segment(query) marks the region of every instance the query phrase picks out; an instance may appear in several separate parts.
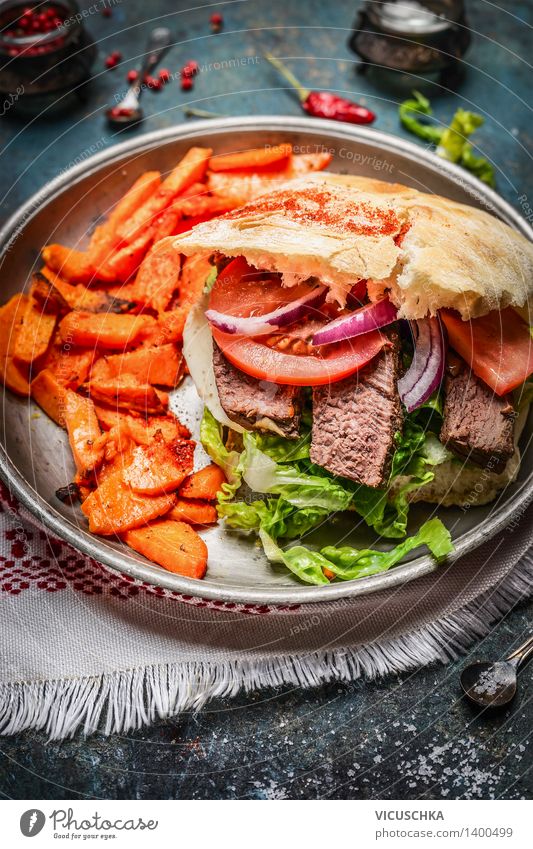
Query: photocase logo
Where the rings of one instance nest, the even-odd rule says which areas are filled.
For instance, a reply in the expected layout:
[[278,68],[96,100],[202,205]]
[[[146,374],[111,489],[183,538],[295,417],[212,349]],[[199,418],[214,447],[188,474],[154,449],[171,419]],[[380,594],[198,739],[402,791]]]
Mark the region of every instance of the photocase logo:
[[45,813],[38,809],[30,809],[22,814],[20,821],[20,829],[23,835],[27,837],[32,837],[40,833],[46,821]]

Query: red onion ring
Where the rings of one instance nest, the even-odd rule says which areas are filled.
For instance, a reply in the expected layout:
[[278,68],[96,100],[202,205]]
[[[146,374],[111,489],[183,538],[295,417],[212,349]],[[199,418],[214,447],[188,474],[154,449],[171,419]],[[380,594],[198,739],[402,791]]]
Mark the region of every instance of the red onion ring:
[[397,319],[397,309],[387,297],[374,303],[368,304],[348,315],[342,317],[331,322],[313,336],[312,345],[317,346],[337,342],[355,337],[390,324]]
[[411,322],[415,345],[414,355],[410,367],[404,376],[398,380],[398,388],[401,400],[409,413],[422,405],[440,385],[444,373],[445,361],[445,343],[440,318],[432,317]]
[[205,313],[207,320],[220,330],[227,333],[253,337],[268,333],[297,321],[307,314],[311,309],[319,307],[324,301],[327,289],[325,285],[319,285],[300,298],[263,315],[243,317],[229,315],[209,308]]

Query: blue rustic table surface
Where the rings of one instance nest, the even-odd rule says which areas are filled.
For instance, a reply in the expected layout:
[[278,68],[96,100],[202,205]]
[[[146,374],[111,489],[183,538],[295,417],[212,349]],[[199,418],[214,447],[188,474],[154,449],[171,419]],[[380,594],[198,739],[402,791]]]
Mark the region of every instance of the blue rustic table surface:
[[[288,688],[214,702],[198,715],[187,714],[136,733],[108,738],[97,736],[47,744],[45,734],[31,733],[0,740],[0,794],[15,798],[426,798],[531,798],[533,789],[531,732],[533,686],[530,669],[523,672],[520,694],[511,708],[490,718],[477,716],[459,697],[458,675],[466,659],[453,664],[432,667],[372,682],[338,683],[307,691]],[[467,1],[473,44],[466,58],[468,71],[456,94],[402,75],[386,82],[373,73],[365,77],[355,74],[356,58],[346,46],[359,2],[314,0],[241,0],[185,10],[194,4],[164,0],[107,0],[113,15],[102,16],[103,0],[87,1],[85,22],[99,49],[86,99],[67,103],[65,112],[47,111],[38,118],[20,115],[16,108],[1,110],[0,218],[4,218],[57,173],[124,138],[107,127],[103,115],[117,91],[124,89],[125,70],[138,64],[149,29],[159,23],[170,27],[176,43],[162,64],[175,73],[192,57],[203,67],[191,92],[182,92],[176,79],[160,92],[146,92],[143,102],[147,118],[138,133],[183,122],[186,104],[226,115],[302,114],[297,100],[262,57],[267,49],[284,58],[306,86],[336,90],[361,101],[377,112],[379,130],[407,136],[398,123],[397,104],[414,87],[424,86],[440,119],[448,120],[459,105],[480,112],[487,121],[475,136],[478,147],[496,165],[498,191],[525,214],[533,201],[533,175],[531,167],[531,45],[532,3],[509,0],[504,6],[478,0]],[[470,657],[501,657],[532,619],[533,604],[517,608],[485,639],[472,649]],[[125,57],[119,69],[106,72],[103,59],[115,49]],[[208,17],[215,9],[224,15],[223,32],[212,35]]]

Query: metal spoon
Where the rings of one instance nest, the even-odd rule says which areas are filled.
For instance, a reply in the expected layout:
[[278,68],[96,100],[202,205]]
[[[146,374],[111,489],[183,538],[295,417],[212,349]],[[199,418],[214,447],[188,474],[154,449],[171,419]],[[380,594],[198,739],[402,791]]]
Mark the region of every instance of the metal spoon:
[[492,662],[476,662],[465,667],[461,674],[460,681],[463,691],[468,698],[479,707],[488,708],[502,707],[507,704],[514,698],[517,688],[517,670],[533,652],[533,635],[531,635],[525,643],[516,650],[504,661]]
[[106,117],[111,125],[122,128],[141,122],[144,113],[140,107],[139,102],[144,86],[144,80],[156,66],[169,48],[171,43],[171,34],[169,29],[162,27],[158,27],[151,32],[146,48],[146,54],[137,80],[131,84],[124,98],[114,107],[106,111]]

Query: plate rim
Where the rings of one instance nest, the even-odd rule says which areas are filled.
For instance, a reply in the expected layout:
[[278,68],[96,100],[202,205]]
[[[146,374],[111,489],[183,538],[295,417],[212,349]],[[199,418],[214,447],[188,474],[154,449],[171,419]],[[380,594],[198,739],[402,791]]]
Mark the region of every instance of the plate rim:
[[[0,231],[0,269],[11,245],[41,208],[76,183],[130,153],[141,153],[163,143],[208,136],[213,131],[245,130],[278,132],[284,134],[298,132],[341,140],[373,143],[380,152],[390,150],[417,162],[423,162],[463,188],[480,202],[490,206],[496,213],[527,238],[533,240],[530,228],[519,212],[493,190],[462,169],[408,140],[367,127],[334,124],[326,120],[277,115],[209,119],[148,132],[114,145],[67,169],[35,192],[5,223]],[[168,572],[127,551],[118,551],[107,545],[105,539],[90,534],[60,514],[17,472],[2,443],[0,447],[0,477],[25,508],[52,532],[78,550],[109,568],[137,579],[194,598],[243,604],[279,606],[333,602],[399,586],[435,571],[439,567],[430,556],[425,555],[380,575],[324,586],[245,587],[211,583],[208,578],[200,581]],[[450,564],[502,530],[516,514],[523,512],[533,498],[533,470],[508,503],[501,506],[496,519],[492,514],[463,535],[454,552],[446,561]],[[25,399],[9,398],[16,403],[27,403]]]

